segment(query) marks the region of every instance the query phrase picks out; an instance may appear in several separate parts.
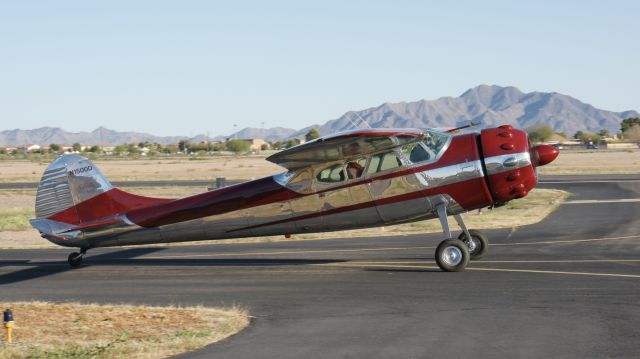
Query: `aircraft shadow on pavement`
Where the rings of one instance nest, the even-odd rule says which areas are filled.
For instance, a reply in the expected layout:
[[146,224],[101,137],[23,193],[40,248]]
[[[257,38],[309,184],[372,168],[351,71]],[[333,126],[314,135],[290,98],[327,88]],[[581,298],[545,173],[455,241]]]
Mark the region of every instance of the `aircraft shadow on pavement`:
[[448,273],[438,268],[411,269],[405,268],[363,268],[363,270],[373,272],[386,272],[409,273],[423,273],[427,272],[440,273]]
[[[11,266],[23,266],[30,267],[25,269],[0,275],[0,285],[15,283],[52,275],[78,269],[71,268],[66,261],[62,259],[59,261],[40,261],[32,262],[29,260],[0,260],[0,267]],[[92,257],[93,259],[104,260],[108,260],[111,258],[132,258],[161,250],[164,248],[135,248],[101,254]]]
[[163,250],[166,248],[135,248],[95,255],[87,255],[82,266],[78,268],[71,268],[65,260],[32,262],[28,260],[0,260],[0,267],[13,266],[24,266],[28,268],[0,275],[0,285],[16,283],[71,271],[80,271],[84,268],[95,266],[123,265],[140,266],[285,266],[319,264],[342,262],[342,260],[322,259],[269,259],[261,258],[257,259],[249,258],[236,259],[230,258],[223,259],[211,258],[135,258]]
[[322,264],[344,262],[343,260],[323,259],[284,259],[280,258],[274,259],[257,258],[227,259],[203,258],[144,258],[128,259],[120,258],[114,260],[95,262],[89,258],[86,258],[92,262],[86,264],[103,265],[107,265],[116,264],[120,265],[151,266],[288,266],[299,265]]

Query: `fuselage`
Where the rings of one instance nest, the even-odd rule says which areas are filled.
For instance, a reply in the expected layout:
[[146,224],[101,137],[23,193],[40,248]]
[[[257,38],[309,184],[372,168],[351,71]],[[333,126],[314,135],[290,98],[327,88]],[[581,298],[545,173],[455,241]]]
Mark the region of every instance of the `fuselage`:
[[[222,239],[335,231],[388,225],[428,219],[436,217],[436,205],[445,204],[448,215],[489,206],[518,197],[535,186],[536,180],[528,144],[513,146],[503,152],[488,150],[480,134],[470,133],[456,136],[439,135],[437,145],[426,141],[413,141],[403,145],[401,140],[396,147],[304,166],[280,174],[206,192],[181,199],[150,202],[114,216],[114,224],[87,230],[78,229],[44,237],[60,245],[88,248],[110,246]],[[118,189],[112,189],[83,203],[86,212],[100,206],[102,196]],[[59,214],[47,218],[54,221],[70,221]],[[505,189],[496,185],[504,179],[510,187]],[[492,152],[488,156],[482,152]]]

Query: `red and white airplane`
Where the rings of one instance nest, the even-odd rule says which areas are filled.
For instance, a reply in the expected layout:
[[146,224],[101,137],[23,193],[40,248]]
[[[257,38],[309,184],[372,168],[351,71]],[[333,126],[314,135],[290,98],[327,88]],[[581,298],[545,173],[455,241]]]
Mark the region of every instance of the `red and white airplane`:
[[[72,267],[79,266],[89,248],[162,243],[334,231],[387,225],[439,218],[445,237],[435,252],[436,263],[445,271],[462,271],[471,259],[479,258],[487,252],[488,240],[481,232],[467,229],[460,215],[466,211],[503,204],[511,200],[524,197],[537,183],[536,167],[552,162],[558,155],[557,148],[546,145],[532,146],[525,132],[505,125],[470,133],[443,132],[412,129],[373,129],[348,131],[317,139],[272,155],[266,159],[287,169],[283,173],[178,199],[149,198],[125,192],[112,186],[91,161],[76,154],[62,155],[47,167],[38,188],[36,200],[36,218],[30,221],[43,237],[58,245],[80,248],[80,252],[71,253],[67,260]],[[448,222],[451,214],[463,231],[457,239],[453,239]]]

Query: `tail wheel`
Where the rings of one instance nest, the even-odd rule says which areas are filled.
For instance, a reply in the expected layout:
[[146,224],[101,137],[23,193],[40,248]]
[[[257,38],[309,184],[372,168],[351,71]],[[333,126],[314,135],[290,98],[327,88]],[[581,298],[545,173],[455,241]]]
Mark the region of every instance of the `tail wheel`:
[[472,239],[468,239],[465,233],[463,231],[458,238],[467,245],[471,259],[480,259],[487,253],[489,244],[488,239],[482,232],[473,229],[469,231]]
[[452,272],[463,271],[469,261],[470,255],[467,246],[459,240],[453,239],[446,239],[439,244],[436,250],[435,255],[436,261],[438,265],[443,271]]
[[83,258],[83,256],[82,254],[77,252],[72,252],[74,253],[69,254],[68,258],[68,262],[70,266],[75,268],[80,266],[82,262]]

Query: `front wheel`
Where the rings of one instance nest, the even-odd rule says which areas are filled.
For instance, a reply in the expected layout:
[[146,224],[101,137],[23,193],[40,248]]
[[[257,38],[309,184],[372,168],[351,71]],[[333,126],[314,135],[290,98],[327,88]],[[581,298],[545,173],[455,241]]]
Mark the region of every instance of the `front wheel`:
[[470,258],[470,255],[467,246],[459,240],[453,239],[446,239],[439,244],[436,250],[435,256],[438,266],[444,271],[451,272],[455,272],[464,270],[468,263]]
[[69,254],[68,258],[68,262],[71,267],[79,267],[82,262],[83,256],[82,254],[77,252],[72,252],[74,253]]
[[489,244],[487,237],[480,231],[471,229],[469,232],[471,236],[471,240],[469,240],[463,231],[458,238],[458,239],[462,241],[467,245],[471,259],[479,259],[483,257],[487,253]]

